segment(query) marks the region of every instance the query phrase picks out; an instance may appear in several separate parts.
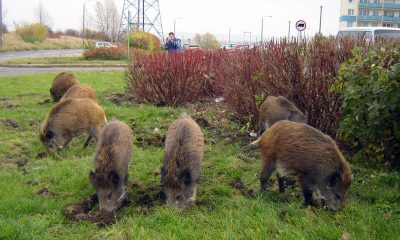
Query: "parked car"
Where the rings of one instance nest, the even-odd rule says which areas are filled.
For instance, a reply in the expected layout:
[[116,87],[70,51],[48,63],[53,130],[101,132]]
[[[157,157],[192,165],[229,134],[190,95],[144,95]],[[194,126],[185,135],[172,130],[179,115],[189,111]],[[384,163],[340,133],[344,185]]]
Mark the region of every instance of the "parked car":
[[347,37],[358,39],[364,39],[369,42],[374,42],[376,38],[382,38],[389,39],[393,38],[396,39],[400,39],[400,29],[396,28],[378,27],[354,27],[350,28],[344,28],[340,29],[337,35],[338,38],[342,38]]
[[235,48],[235,50],[239,50],[250,49],[250,45],[246,44],[238,44]]
[[95,44],[95,48],[100,48],[104,47],[107,48],[114,47],[118,47],[114,45],[109,42],[96,42]]
[[185,43],[183,46],[183,50],[201,50],[201,46],[197,44],[191,44]]

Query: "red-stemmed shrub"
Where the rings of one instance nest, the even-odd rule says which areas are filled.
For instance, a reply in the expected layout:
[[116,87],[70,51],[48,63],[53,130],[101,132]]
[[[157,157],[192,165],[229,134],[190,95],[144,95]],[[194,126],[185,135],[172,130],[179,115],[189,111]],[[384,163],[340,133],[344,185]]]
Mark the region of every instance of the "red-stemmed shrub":
[[124,48],[120,47],[107,47],[109,48],[101,47],[103,48],[87,49],[83,52],[83,57],[88,60],[98,59],[105,60],[121,60],[126,58],[126,51]]

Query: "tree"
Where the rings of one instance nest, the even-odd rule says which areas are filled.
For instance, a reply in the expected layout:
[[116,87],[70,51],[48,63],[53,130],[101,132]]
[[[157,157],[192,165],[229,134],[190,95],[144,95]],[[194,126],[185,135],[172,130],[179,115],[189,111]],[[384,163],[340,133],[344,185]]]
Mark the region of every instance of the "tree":
[[213,34],[206,32],[208,33],[202,34],[196,34],[194,38],[194,42],[195,42],[201,46],[202,48],[209,49],[216,49],[220,47],[220,43],[217,39]]
[[117,8],[115,4],[114,0],[103,0],[103,2],[97,1],[96,4],[96,24],[98,28],[98,30],[104,33],[104,40],[115,41],[117,37],[118,33],[119,21],[119,16]]
[[39,3],[34,13],[37,21],[41,24],[48,26],[50,26],[52,23],[52,18],[48,12],[44,7],[41,1],[39,1]]

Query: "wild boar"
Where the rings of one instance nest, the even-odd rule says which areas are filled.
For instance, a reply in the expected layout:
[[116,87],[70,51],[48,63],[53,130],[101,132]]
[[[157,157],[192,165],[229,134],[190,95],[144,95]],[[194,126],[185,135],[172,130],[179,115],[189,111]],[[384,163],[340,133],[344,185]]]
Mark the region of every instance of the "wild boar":
[[87,98],[91,99],[97,103],[96,93],[95,90],[88,85],[86,84],[76,84],[68,89],[66,93],[63,96],[60,101],[62,101],[66,99],[73,98],[77,99],[80,98]]
[[64,148],[69,144],[73,137],[85,133],[89,134],[88,140],[86,141],[84,146],[86,147],[92,137],[96,140],[102,129],[106,123],[106,119],[104,109],[91,99],[67,99],[57,104],[50,110],[41,126],[39,134],[41,142],[49,152]]
[[63,73],[58,74],[53,81],[52,86],[50,89],[50,93],[53,100],[55,102],[59,101],[69,88],[77,84],[79,84],[79,82],[75,77],[74,75],[65,72],[61,72]]
[[301,123],[307,123],[307,117],[290,101],[286,97],[282,96],[274,97],[276,96],[268,96],[266,100],[261,104],[259,112],[259,129],[258,134],[260,137],[262,133],[270,127],[276,122],[280,120],[288,120]]
[[165,142],[164,163],[161,172],[161,183],[165,190],[167,198],[167,206],[178,209],[180,211],[184,210],[187,207],[195,202],[196,198],[196,187],[200,180],[201,164],[204,154],[204,140],[203,135],[199,126],[190,116],[183,112],[179,118],[172,123],[168,129]]
[[259,146],[261,148],[263,164],[262,171],[260,175],[260,183],[262,192],[266,189],[269,177],[275,169],[276,170],[280,193],[285,190],[283,179],[295,177],[303,191],[304,201],[305,205],[327,205],[330,209],[335,211],[343,207],[346,199],[346,194],[351,182],[351,170],[349,165],[332,139],[318,130],[310,126],[305,124],[283,120],[277,122],[258,139],[250,144]]
[[132,153],[132,130],[123,122],[116,120],[111,120],[104,128],[100,136],[97,144],[94,163],[95,165],[95,172],[91,171],[90,174],[90,179],[98,197],[100,209],[108,211],[114,211],[123,205],[126,200],[126,190],[128,178],[128,169]]

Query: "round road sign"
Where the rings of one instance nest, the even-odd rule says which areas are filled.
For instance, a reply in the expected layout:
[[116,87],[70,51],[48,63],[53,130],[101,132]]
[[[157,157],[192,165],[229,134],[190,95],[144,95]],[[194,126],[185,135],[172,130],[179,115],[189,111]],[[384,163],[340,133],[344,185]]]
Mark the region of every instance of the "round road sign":
[[296,22],[296,29],[299,31],[304,31],[306,28],[306,22],[304,20],[300,20]]

